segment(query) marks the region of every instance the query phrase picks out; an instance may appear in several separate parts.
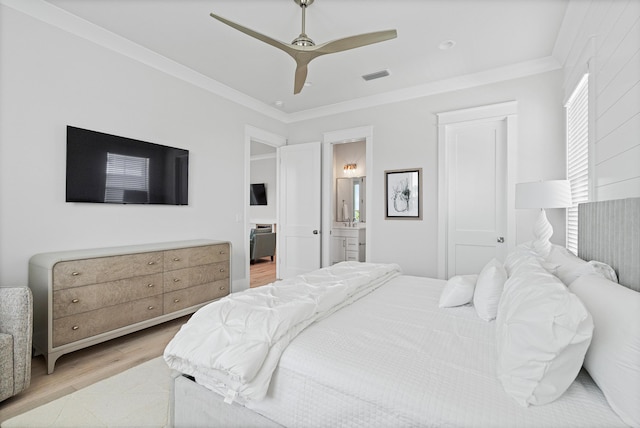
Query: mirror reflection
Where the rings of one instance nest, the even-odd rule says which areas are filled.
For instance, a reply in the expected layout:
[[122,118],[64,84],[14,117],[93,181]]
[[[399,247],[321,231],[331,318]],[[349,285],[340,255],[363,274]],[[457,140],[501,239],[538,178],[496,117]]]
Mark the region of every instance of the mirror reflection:
[[349,177],[347,178],[336,178],[336,222],[366,222],[365,203],[365,177]]

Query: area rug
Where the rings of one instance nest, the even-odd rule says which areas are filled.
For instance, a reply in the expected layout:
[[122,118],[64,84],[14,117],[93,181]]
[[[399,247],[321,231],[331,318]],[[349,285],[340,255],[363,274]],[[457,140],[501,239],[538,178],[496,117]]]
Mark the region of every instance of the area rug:
[[171,386],[174,372],[167,366],[161,356],[118,374],[10,419],[2,423],[2,428],[32,427],[170,427],[169,401]]

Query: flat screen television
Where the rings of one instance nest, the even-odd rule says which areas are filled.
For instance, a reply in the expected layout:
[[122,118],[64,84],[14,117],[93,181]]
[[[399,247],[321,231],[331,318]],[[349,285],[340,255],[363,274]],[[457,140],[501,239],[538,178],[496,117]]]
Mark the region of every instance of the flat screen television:
[[189,154],[188,150],[156,144],[74,127],[67,126],[66,202],[108,203],[125,204],[153,204],[188,205],[188,170]]
[[256,184],[250,184],[250,205],[267,205],[267,200],[265,184],[263,183]]

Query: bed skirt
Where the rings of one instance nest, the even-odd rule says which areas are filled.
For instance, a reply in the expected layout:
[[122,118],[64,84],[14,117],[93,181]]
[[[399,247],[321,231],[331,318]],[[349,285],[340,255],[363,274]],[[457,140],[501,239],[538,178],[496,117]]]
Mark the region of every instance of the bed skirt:
[[172,411],[171,419],[173,427],[179,428],[184,427],[219,427],[229,428],[252,427],[269,428],[282,426],[238,404],[228,404],[223,401],[223,397],[211,391],[182,374],[174,378],[170,407]]

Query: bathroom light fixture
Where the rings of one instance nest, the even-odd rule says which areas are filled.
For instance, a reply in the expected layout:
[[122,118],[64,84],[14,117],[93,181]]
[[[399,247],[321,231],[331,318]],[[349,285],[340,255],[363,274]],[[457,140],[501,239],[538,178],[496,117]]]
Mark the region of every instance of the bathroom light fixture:
[[356,169],[357,169],[357,164],[355,163],[348,163],[344,165],[344,173],[348,175],[352,175],[354,174]]

